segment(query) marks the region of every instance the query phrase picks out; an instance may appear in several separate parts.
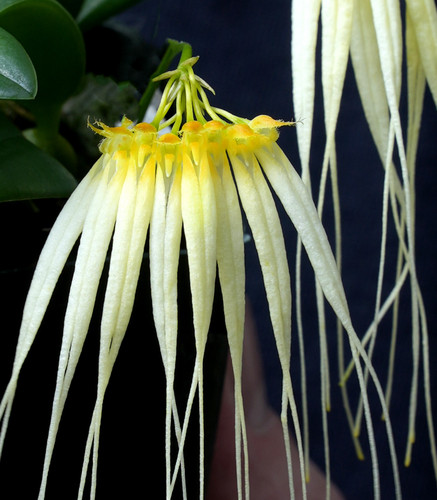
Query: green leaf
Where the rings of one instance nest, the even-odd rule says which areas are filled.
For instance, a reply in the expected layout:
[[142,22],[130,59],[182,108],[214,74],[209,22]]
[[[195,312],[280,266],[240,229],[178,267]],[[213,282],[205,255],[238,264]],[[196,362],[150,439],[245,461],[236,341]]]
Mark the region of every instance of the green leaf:
[[139,2],[141,0],[84,0],[84,1],[76,19],[80,27],[85,30],[102,23],[106,19],[120,13]]
[[78,183],[71,174],[57,161],[26,140],[21,134],[4,115],[0,112],[0,201],[8,201],[43,198],[61,198],[69,196]]
[[35,68],[38,80],[38,92],[35,99],[26,104],[35,114],[38,121],[46,121],[58,119],[60,107],[65,100],[75,92],[84,74],[85,66],[85,50],[82,34],[77,24],[69,13],[56,0],[1,0],[0,5],[0,26],[14,36],[23,46],[30,57]]
[[37,91],[37,81],[35,69],[28,55],[22,45],[16,39],[16,38],[0,27],[0,99],[33,99]]

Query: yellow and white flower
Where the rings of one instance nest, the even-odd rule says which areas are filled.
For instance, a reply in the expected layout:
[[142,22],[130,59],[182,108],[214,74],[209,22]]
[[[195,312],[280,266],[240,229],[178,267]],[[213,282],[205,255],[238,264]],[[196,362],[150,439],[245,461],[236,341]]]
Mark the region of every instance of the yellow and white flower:
[[[161,76],[168,79],[156,116],[152,123],[135,124],[124,117],[120,126],[90,125],[93,130],[104,137],[100,147],[102,154],[67,202],[52,229],[40,257],[26,301],[12,374],[0,407],[0,416],[3,420],[1,440],[3,444],[20,371],[36,335],[61,272],[76,241],[80,241],[67,307],[39,500],[44,498],[50,464],[63,409],[87,333],[104,264],[111,241],[110,266],[102,315],[97,392],[84,458],[78,498],[82,498],[89,462],[92,456],[92,479],[91,498],[95,497],[99,435],[105,391],[131,315],[146,240],[149,235],[150,277],[154,319],[167,381],[166,432],[167,498],[171,498],[175,480],[183,463],[182,450],[195,393],[199,395],[200,459],[203,464],[203,358],[210,322],[217,268],[223,299],[225,319],[235,381],[236,432],[237,460],[238,498],[249,498],[248,455],[241,386],[241,364],[245,306],[245,285],[242,206],[250,226],[262,269],[271,318],[283,374],[283,407],[282,418],[285,441],[289,447],[287,413],[290,408],[299,451],[301,476],[305,478],[304,449],[290,375],[291,313],[290,278],[282,231],[272,191],[276,194],[295,227],[306,250],[321,288],[347,333],[363,397],[365,416],[372,453],[374,480],[378,485],[378,463],[362,363],[376,384],[386,421],[398,496],[399,482],[392,435],[381,386],[352,325],[337,265],[308,189],[277,144],[278,128],[287,124],[263,115],[246,121],[209,105],[204,89],[209,87],[192,72],[196,57],[181,62],[177,69]],[[185,236],[190,276],[195,342],[197,353],[190,394],[181,418],[173,394],[178,329],[177,276],[182,230]],[[173,469],[170,458],[170,438],[173,425],[179,442],[179,457]],[[288,447],[290,485],[292,491],[291,460]],[[172,126],[172,132],[160,135],[159,130]],[[204,478],[201,471],[200,480],[202,498]],[[169,109],[175,109],[175,113],[167,119]]]
[[[305,127],[298,128],[297,135],[303,178],[306,185],[311,185],[310,161],[312,125],[314,112],[316,49],[319,28],[321,32],[321,81],[323,93],[326,140],[317,204],[318,212],[322,218],[327,182],[330,178],[334,203],[336,254],[337,265],[341,268],[341,232],[339,192],[337,182],[336,130],[349,56],[365,116],[384,170],[381,248],[378,281],[376,287],[374,313],[369,327],[362,340],[371,358],[377,342],[378,325],[389,310],[393,310],[392,347],[387,359],[388,363],[387,384],[385,390],[387,407],[390,403],[393,380],[397,325],[399,318],[399,297],[404,285],[410,284],[413,370],[410,392],[409,425],[404,465],[410,464],[415,434],[416,411],[420,379],[419,373],[421,362],[423,366],[423,383],[431,452],[434,470],[437,478],[437,453],[431,403],[427,321],[416,270],[415,255],[415,160],[417,151],[425,88],[427,84],[437,107],[437,8],[434,0],[311,0],[307,2],[292,1],[292,57],[294,113],[305,120]],[[385,297],[382,292],[386,257],[389,253],[386,242],[391,213],[398,238],[398,248],[391,249],[397,256],[396,283]],[[359,436],[363,408],[360,404],[355,418],[350,410],[345,384],[343,384],[344,403],[352,433]],[[399,106],[403,76],[403,47],[405,47],[406,73],[406,94],[408,105],[407,127],[403,125]],[[322,386],[322,398],[325,407],[329,407],[329,374],[325,369]],[[352,369],[351,363],[340,377],[345,382]],[[323,325],[323,305],[318,294],[320,316]],[[340,371],[343,370],[343,354],[340,346]],[[362,453],[357,438],[355,442],[358,455]],[[303,344],[304,334],[299,330],[300,343]]]

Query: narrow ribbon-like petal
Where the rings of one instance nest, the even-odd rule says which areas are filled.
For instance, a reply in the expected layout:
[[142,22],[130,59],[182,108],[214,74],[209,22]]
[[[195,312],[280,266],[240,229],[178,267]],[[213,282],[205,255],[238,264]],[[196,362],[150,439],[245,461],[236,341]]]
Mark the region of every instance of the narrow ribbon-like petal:
[[351,39],[351,58],[358,89],[365,114],[382,162],[385,163],[388,138],[389,118],[383,79],[378,53],[378,48],[374,26],[372,20],[372,14],[370,0],[363,0],[355,3],[353,18],[353,27]]
[[0,420],[3,420],[0,441],[0,455],[3,446],[8,422],[19,374],[42,321],[56,284],[68,257],[81,232],[91,202],[98,188],[102,173],[101,169],[107,159],[103,156],[94,166],[76,189],[65,205],[57,219],[48,237],[39,259],[26,300],[15,356],[12,375],[0,405]]
[[151,225],[150,242],[150,270],[151,288],[154,320],[166,374],[166,452],[167,498],[171,497],[171,466],[170,462],[171,428],[171,417],[173,412],[175,421],[176,431],[180,438],[179,422],[176,409],[172,410],[174,404],[173,388],[176,360],[178,321],[177,290],[177,275],[179,259],[182,221],[181,208],[181,168],[176,166],[168,196],[166,191],[163,168],[157,167],[157,180],[155,190],[155,200]]
[[242,359],[244,328],[245,306],[244,240],[242,220],[238,197],[227,158],[224,153],[218,162],[218,173],[216,168],[211,168],[215,189],[215,195],[217,202],[217,213],[218,217],[217,230],[217,260],[223,303],[225,321],[234,378],[235,420],[235,439],[238,499],[242,499],[241,460],[241,440],[243,444],[245,491],[245,498],[249,498],[248,453],[241,384],[242,376]]
[[[63,337],[59,361],[57,380],[43,470],[43,474],[39,496],[39,500],[44,498],[48,473],[57,433],[64,405],[88,329],[92,314],[99,282],[114,227],[118,204],[125,173],[125,169],[116,170],[116,161],[111,159],[113,169],[106,168],[86,218],[77,257],[75,271],[73,276],[65,318]],[[107,177],[113,174],[112,179]]]
[[437,8],[434,0],[407,0],[407,13],[411,20],[415,34],[417,39],[418,47],[429,87],[433,96],[434,101],[437,107],[437,60],[436,56],[437,50]]
[[303,124],[296,129],[302,172],[302,177],[305,182],[309,182],[309,163],[313,118],[315,87],[315,59],[319,16],[321,0],[311,0],[306,2],[292,1],[292,64],[293,86],[293,100],[295,119],[303,120]]
[[206,154],[200,158],[200,165],[195,165],[189,156],[185,154],[183,160],[182,185],[182,196],[181,200],[182,214],[189,266],[193,311],[193,319],[196,350],[196,357],[192,385],[188,399],[183,429],[183,435],[186,428],[194,394],[194,388],[198,385],[199,395],[199,405],[200,429],[199,433],[200,445],[200,499],[204,494],[204,432],[203,409],[203,359],[212,310],[216,272],[216,204],[214,194],[214,188]]
[[[273,199],[255,157],[242,158],[236,155],[231,155],[231,161],[238,189],[239,196],[251,228],[260,262],[269,306],[270,315],[283,374],[283,394],[290,404],[299,454],[304,499],[306,497],[303,446],[297,410],[294,398],[290,374],[291,316],[291,292],[289,280],[289,272],[281,226]],[[284,398],[281,416],[288,462],[290,486],[290,495],[294,490],[291,469],[291,462],[290,443],[288,433],[287,415],[288,407],[284,405]]]
[[358,379],[363,397],[364,409],[373,464],[375,498],[379,498],[379,471],[375,439],[363,373],[359,357],[361,356],[372,378],[379,396],[386,424],[394,477],[395,481],[395,489],[397,498],[401,497],[400,490],[399,475],[391,425],[382,389],[376,374],[353,327],[340,275],[326,235],[309,192],[279,146],[275,144],[256,153],[268,179],[301,237],[316,276],[326,298],[346,330],[357,371]]
[[154,178],[154,164],[144,168],[139,180],[137,180],[137,171],[136,158],[132,156],[126,160],[127,173],[123,186],[118,207],[117,220],[114,233],[108,280],[105,297],[102,316],[99,364],[99,375],[97,389],[97,397],[89,432],[83,466],[79,499],[82,498],[91,446],[93,444],[93,464],[91,494],[91,498],[95,498],[100,427],[104,396],[111,372],[128,325],[134,302],[136,288],[142,260],[153,200]]

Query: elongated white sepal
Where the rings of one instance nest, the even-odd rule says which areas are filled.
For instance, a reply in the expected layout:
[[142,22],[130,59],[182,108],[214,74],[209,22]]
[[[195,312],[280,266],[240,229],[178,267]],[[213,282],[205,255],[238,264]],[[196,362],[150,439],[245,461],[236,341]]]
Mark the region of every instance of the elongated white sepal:
[[216,271],[216,231],[217,221],[214,191],[207,155],[200,158],[200,164],[196,165],[188,155],[184,155],[181,190],[181,201],[182,215],[188,258],[193,311],[193,320],[196,350],[196,357],[191,390],[188,397],[182,433],[182,446],[184,441],[196,386],[198,387],[199,405],[200,479],[200,500],[204,494],[204,436],[203,403],[203,359],[211,317],[214,295]]
[[61,417],[66,399],[88,329],[92,314],[100,278],[114,227],[118,203],[125,174],[123,169],[116,170],[115,164],[110,168],[106,168],[100,181],[98,189],[89,208],[85,222],[77,257],[75,271],[73,276],[65,318],[64,327],[52,413],[48,436],[39,496],[40,500],[44,499],[49,468]]
[[[283,378],[283,395],[290,405],[299,453],[299,458],[303,492],[303,497],[306,497],[303,445],[296,405],[294,398],[290,374],[291,318],[291,291],[289,277],[289,271],[281,226],[273,198],[264,178],[257,161],[253,155],[243,158],[232,154],[231,161],[241,202],[251,228],[257,251],[263,275],[273,330],[280,360]],[[291,496],[294,491],[291,464],[290,441],[288,433],[287,413],[288,407],[283,405],[281,417],[287,456]]]
[[380,383],[373,367],[353,327],[341,279],[339,272],[326,235],[309,192],[307,188],[278,145],[275,144],[256,153],[267,177],[299,234],[301,238],[318,281],[324,294],[346,331],[357,371],[358,379],[363,398],[365,416],[373,465],[375,498],[379,498],[379,471],[375,439],[363,373],[359,357],[362,358],[374,383],[379,396],[386,424],[394,477],[395,481],[395,489],[397,498],[401,498],[398,467],[391,424]]
[[313,119],[315,88],[315,59],[319,17],[321,0],[311,0],[304,2],[292,1],[292,41],[291,46],[292,54],[293,96],[295,120],[302,120],[302,124],[296,129],[303,178],[304,182],[309,182],[309,164]]
[[171,186],[167,192],[163,169],[158,166],[150,239],[150,274],[153,311],[156,329],[164,365],[166,377],[166,429],[165,433],[166,451],[166,494],[169,499],[172,491],[171,482],[171,418],[173,413],[178,441],[181,431],[173,391],[176,361],[178,322],[177,287],[177,279],[180,249],[182,220],[181,209],[181,168],[176,168],[171,181]]
[[426,77],[429,86],[436,106],[437,106],[437,60],[436,56],[437,50],[437,8],[434,0],[407,0],[407,13],[411,20],[417,41],[419,51]]
[[97,478],[97,464],[101,418],[102,414],[104,395],[118,352],[126,331],[132,311],[145,243],[153,201],[154,177],[154,164],[150,168],[145,167],[139,179],[137,179],[137,167],[132,155],[124,167],[127,171],[118,207],[117,220],[114,233],[108,280],[102,314],[97,397],[89,432],[84,459],[80,489],[78,498],[82,499],[91,448],[93,446],[93,460],[91,494],[91,499],[95,498]]
[[242,361],[245,309],[245,286],[243,229],[241,213],[237,193],[227,158],[224,154],[218,163],[218,168],[212,168],[218,217],[217,226],[217,260],[221,290],[222,291],[224,315],[234,378],[235,420],[235,438],[238,500],[243,499],[243,491],[241,475],[241,452],[243,448],[244,472],[244,490],[246,499],[250,498],[248,453],[242,391]]
[[59,215],[48,237],[39,259],[26,300],[16,351],[11,379],[6,389],[0,405],[0,420],[2,420],[2,429],[0,437],[0,455],[2,450],[19,374],[39,328],[60,275],[70,253],[81,232],[91,202],[99,185],[99,181],[102,175],[101,169],[107,159],[102,156],[72,194]]

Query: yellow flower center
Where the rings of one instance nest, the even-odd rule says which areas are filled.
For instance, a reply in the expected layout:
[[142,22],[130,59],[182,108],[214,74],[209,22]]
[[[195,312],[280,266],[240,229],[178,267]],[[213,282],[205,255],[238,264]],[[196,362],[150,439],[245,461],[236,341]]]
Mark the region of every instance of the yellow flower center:
[[140,123],[135,125],[125,117],[121,125],[116,127],[110,127],[98,121],[97,126],[89,125],[94,131],[105,138],[99,146],[102,153],[113,154],[117,151],[124,150],[132,154],[137,154],[139,150],[147,150],[150,154],[154,154],[159,158],[165,158],[169,155],[176,157],[188,148],[195,158],[200,148],[213,152],[219,147],[222,151],[228,151],[233,154],[254,152],[256,150],[277,140],[278,136],[277,128],[290,123],[277,121],[270,117],[262,115],[244,124],[225,123],[215,120],[211,120],[204,123],[193,120],[185,123],[178,134],[169,133],[159,136],[155,127],[147,123]]
[[[176,70],[167,72],[154,79],[158,81],[168,79],[153,122],[135,124],[125,116],[119,126],[110,127],[98,121],[97,126],[88,125],[96,132],[105,138],[100,145],[101,153],[112,154],[121,150],[137,156],[137,165],[141,166],[149,155],[154,155],[158,162],[165,165],[166,174],[170,176],[173,166],[186,154],[192,157],[195,163],[198,164],[201,154],[206,152],[212,155],[222,154],[226,151],[230,154],[243,154],[250,153],[277,140],[279,127],[294,123],[278,121],[268,116],[262,115],[250,120],[235,116],[228,112],[211,106],[208,100],[204,89],[213,90],[206,82],[194,74],[193,67],[198,58],[192,57],[180,63]],[[161,130],[171,126],[171,133],[160,135]],[[169,110],[175,110],[174,114],[167,118]]]

